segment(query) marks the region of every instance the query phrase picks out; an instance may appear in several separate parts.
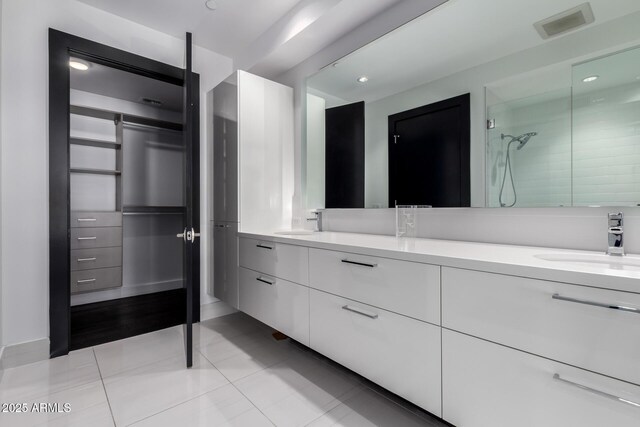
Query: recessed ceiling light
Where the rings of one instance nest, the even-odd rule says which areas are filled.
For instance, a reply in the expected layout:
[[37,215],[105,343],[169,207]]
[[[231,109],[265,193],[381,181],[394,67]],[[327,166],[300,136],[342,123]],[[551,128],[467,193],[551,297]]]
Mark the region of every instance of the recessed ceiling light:
[[594,75],[592,76],[584,77],[582,81],[586,83],[591,82],[592,82],[598,79],[599,77],[598,75]]
[[72,68],[77,69],[75,70],[85,71],[89,69],[89,63],[86,62],[75,58],[71,58],[69,61],[69,66]]
[[[334,62],[332,65],[332,67],[337,67],[339,64],[339,62]],[[638,78],[640,79],[640,75]]]
[[367,76],[361,76],[359,77],[358,77],[357,81],[361,83],[365,83],[369,80]]
[[216,1],[214,0],[206,0],[205,2],[205,6],[210,10],[216,10],[218,6]]

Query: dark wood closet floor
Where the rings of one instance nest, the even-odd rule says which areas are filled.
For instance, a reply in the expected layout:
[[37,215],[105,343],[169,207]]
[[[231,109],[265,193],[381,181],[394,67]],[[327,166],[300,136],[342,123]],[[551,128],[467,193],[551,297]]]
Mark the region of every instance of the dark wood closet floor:
[[150,294],[130,297],[107,301],[81,305],[71,307],[71,329],[70,350],[75,350],[125,338],[150,332],[185,323],[186,314],[186,293],[184,289],[178,289]]

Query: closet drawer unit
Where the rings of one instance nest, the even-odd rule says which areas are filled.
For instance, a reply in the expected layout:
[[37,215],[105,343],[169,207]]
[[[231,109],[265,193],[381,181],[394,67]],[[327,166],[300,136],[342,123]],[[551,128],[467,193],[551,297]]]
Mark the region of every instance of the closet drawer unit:
[[70,240],[71,249],[99,248],[104,247],[115,247],[122,246],[122,227],[110,227],[88,228],[75,228],[70,230],[71,235]]
[[110,288],[118,287],[122,286],[122,271],[121,267],[115,267],[111,268],[106,268],[87,270],[71,271],[71,281],[70,285],[71,293],[73,294]]
[[114,247],[112,248],[80,249],[76,250],[70,250],[71,254],[70,267],[71,271],[97,269],[97,268],[116,267],[121,266],[122,262],[122,247]]
[[240,238],[239,247],[239,262],[240,266],[264,273],[265,274],[298,283],[308,285],[308,248],[304,247],[244,238]]
[[640,294],[623,292],[495,274],[449,268],[443,268],[442,297],[442,322],[445,327],[620,379],[640,385],[640,313],[610,308],[616,306],[640,309]]
[[97,211],[71,211],[70,220],[70,228],[87,227],[122,227],[122,216],[121,212]]
[[441,375],[440,328],[436,326],[347,299],[310,289],[310,347],[317,351],[436,415],[441,414]]
[[309,288],[281,279],[246,269],[241,267],[239,273],[239,309],[247,314],[280,331],[305,345],[309,346]]
[[580,369],[444,329],[442,342],[443,350],[443,418],[458,427],[516,426],[521,427],[565,427],[569,426],[596,427],[608,426],[625,427],[638,426],[640,418],[640,406],[640,387]]
[[365,303],[435,324],[440,324],[440,270],[439,266],[327,250],[309,249],[309,279],[311,287]]

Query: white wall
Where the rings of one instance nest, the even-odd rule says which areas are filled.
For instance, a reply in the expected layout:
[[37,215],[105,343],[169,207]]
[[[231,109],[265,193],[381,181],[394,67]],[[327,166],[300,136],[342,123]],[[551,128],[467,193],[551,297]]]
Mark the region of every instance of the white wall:
[[[4,0],[2,6],[1,93],[2,147],[1,178],[2,249],[3,259],[2,282],[2,338],[4,344],[13,344],[48,337],[48,157],[48,28],[51,27],[176,66],[182,67],[184,60],[184,41],[72,0]],[[201,162],[202,236],[208,236],[208,205],[205,201],[210,185],[206,177],[208,153],[209,148],[206,143],[207,92],[232,72],[232,60],[196,46],[194,50],[194,71],[201,75]],[[209,273],[207,266],[207,238],[202,241],[202,295]]]

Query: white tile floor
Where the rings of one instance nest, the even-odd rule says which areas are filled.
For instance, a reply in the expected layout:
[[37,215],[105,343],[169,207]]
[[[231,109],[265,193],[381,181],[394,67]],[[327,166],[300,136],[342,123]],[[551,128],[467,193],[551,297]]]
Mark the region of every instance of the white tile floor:
[[240,312],[206,321],[194,326],[195,351],[193,368],[185,369],[181,326],[73,352],[66,356],[6,370],[0,382],[0,403],[71,403],[71,413],[0,413],[0,426],[34,426],[39,425],[72,426],[209,426],[393,426],[440,426],[445,425],[408,406],[402,406],[392,397],[346,370],[288,340],[275,341],[268,327]]

